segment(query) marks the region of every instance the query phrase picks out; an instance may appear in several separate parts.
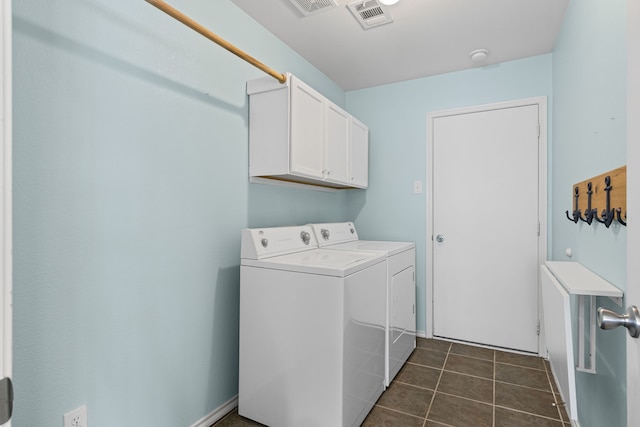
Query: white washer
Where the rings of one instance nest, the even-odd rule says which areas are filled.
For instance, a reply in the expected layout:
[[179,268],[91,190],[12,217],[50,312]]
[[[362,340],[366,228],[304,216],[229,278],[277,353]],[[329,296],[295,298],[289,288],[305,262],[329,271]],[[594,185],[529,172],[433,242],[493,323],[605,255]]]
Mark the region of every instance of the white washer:
[[340,223],[311,224],[320,248],[343,250],[365,251],[384,254],[387,260],[387,270],[385,274],[387,285],[387,310],[385,356],[385,386],[389,386],[416,346],[415,285],[415,242],[371,241],[359,240],[357,232],[352,222]]
[[385,257],[377,253],[320,249],[310,226],[243,229],[242,234],[240,284],[239,397],[239,414],[269,426],[282,427],[359,426],[384,390],[385,363],[386,269]]

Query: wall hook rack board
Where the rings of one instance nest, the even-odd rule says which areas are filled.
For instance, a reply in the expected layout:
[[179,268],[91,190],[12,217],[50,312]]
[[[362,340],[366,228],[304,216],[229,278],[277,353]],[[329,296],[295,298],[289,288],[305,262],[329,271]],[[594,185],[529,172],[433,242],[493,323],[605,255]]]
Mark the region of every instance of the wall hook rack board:
[[627,211],[626,206],[626,165],[574,184],[572,191],[573,212],[564,212],[569,220],[577,224],[579,220],[592,225],[594,218],[596,223],[603,223],[608,229],[615,219],[619,224],[626,226]]

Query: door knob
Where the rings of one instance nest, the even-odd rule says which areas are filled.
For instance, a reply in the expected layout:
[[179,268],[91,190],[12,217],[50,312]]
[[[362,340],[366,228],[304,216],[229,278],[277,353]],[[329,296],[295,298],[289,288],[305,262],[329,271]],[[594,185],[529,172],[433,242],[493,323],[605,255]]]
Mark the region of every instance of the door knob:
[[600,328],[606,330],[613,329],[619,326],[623,326],[627,328],[630,336],[634,338],[640,337],[640,312],[637,306],[634,305],[627,308],[626,314],[620,315],[610,310],[600,307],[597,311],[597,317]]
[[438,243],[442,243],[444,240],[444,236],[440,234],[436,236],[436,240]]

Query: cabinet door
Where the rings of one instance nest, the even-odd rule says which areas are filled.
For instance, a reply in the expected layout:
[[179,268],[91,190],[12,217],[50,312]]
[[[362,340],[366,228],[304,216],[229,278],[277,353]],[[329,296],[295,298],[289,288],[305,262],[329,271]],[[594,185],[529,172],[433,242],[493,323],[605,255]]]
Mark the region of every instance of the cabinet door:
[[351,116],[351,127],[350,125],[351,137],[350,164],[351,185],[360,188],[368,188],[368,130],[367,126]]
[[344,184],[350,184],[349,163],[349,158],[350,120],[351,116],[346,112],[331,102],[327,101],[326,118],[325,160],[325,180],[332,182]]
[[325,98],[316,91],[296,78],[291,78],[291,107],[290,124],[291,128],[290,143],[290,171],[297,175],[314,178],[323,178],[324,152],[324,126],[323,119]]

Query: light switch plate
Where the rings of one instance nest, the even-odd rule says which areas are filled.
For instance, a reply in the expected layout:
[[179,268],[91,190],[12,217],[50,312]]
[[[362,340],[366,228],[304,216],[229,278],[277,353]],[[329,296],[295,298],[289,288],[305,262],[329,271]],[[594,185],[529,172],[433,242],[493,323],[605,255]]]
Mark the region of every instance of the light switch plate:
[[413,193],[416,194],[422,194],[422,181],[414,181],[413,186]]

